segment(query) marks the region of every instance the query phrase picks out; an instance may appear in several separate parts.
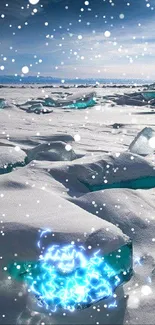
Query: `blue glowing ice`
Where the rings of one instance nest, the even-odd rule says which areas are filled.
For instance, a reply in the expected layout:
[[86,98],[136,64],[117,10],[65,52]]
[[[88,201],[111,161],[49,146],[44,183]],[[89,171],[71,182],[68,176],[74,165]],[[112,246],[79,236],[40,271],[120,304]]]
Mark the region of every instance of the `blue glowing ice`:
[[[131,247],[125,246],[126,251],[123,249],[109,255],[108,257],[102,255],[100,250],[94,251],[88,256],[88,254],[85,247],[81,245],[57,245],[52,245],[45,249],[42,246],[42,239],[50,231],[48,230],[41,233],[37,246],[42,251],[38,262],[27,262],[20,266],[19,263],[14,263],[14,270],[11,265],[10,273],[18,278],[23,277],[31,291],[37,298],[39,306],[41,306],[54,312],[60,308],[72,312],[76,310],[88,307],[98,301],[109,297],[113,297],[114,290],[125,281],[123,274],[125,272],[128,281],[131,276],[131,271],[132,267],[131,262]],[[110,305],[116,307],[117,304],[114,302]],[[16,274],[17,272],[16,268],[20,269],[20,273]]]

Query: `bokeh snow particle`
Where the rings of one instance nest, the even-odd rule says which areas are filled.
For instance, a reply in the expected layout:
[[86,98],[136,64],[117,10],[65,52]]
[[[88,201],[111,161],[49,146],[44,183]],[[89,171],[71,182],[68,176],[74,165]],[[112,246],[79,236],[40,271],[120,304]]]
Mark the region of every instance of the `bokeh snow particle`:
[[79,142],[81,138],[79,134],[76,134],[74,137],[75,142]]
[[125,17],[123,13],[122,12],[119,16],[120,19],[124,19],[124,17]]
[[66,151],[71,151],[72,150],[72,146],[69,144],[68,143],[65,147]]
[[29,68],[27,66],[23,66],[22,68],[22,72],[23,74],[27,74],[29,72]]
[[20,150],[20,148],[21,147],[17,146],[14,148],[16,152],[19,152]]
[[152,291],[151,287],[150,287],[146,285],[144,285],[143,287],[142,285],[141,292],[143,296],[147,296],[151,294],[152,292]]
[[110,31],[105,31],[104,35],[106,36],[104,37],[108,37],[107,38],[111,36],[111,35]]
[[34,5],[38,4],[40,0],[29,0],[29,3],[33,5]]

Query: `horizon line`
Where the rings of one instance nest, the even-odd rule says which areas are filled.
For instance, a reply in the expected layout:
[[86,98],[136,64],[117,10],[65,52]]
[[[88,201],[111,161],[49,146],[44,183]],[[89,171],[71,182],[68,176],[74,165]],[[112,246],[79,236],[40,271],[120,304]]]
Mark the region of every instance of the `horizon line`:
[[94,77],[85,78],[75,77],[68,78],[52,76],[47,76],[39,75],[41,76],[31,75],[13,75],[9,74],[11,75],[0,75],[0,79],[3,78],[20,78],[24,79],[28,78],[32,78],[41,79],[39,78],[46,79],[56,79],[61,81],[61,83],[65,83],[68,80],[95,80],[93,81],[102,80],[110,80],[108,81],[115,80],[128,80],[135,81],[133,80],[152,82],[153,80],[154,79],[137,78],[121,78],[115,77],[117,78],[102,77],[98,78]]

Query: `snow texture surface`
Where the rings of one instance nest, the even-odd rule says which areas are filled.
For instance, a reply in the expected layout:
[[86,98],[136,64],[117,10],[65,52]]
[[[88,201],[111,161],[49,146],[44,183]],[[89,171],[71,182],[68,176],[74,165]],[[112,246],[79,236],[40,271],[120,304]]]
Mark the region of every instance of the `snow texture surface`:
[[[83,110],[65,109],[55,106],[49,114],[28,114],[23,107],[31,107],[30,111],[43,109],[45,105],[38,101],[40,90],[37,86],[33,88],[26,86],[22,89],[18,86],[13,89],[7,87],[0,90],[0,96],[9,104],[0,111],[0,222],[1,227],[0,240],[0,324],[95,324],[119,325],[134,324],[154,324],[155,316],[154,306],[155,302],[155,194],[154,188],[148,190],[120,188],[111,188],[104,190],[90,191],[88,186],[139,179],[145,177],[155,177],[155,165],[153,143],[149,141],[154,131],[154,115],[147,112],[151,108],[128,105],[121,106],[105,96],[114,96],[114,91],[120,95],[124,92],[131,94],[131,89],[96,88],[97,105]],[[134,275],[130,281],[116,291],[117,308],[107,308],[111,301],[104,300],[84,310],[63,314],[63,311],[50,314],[38,306],[34,297],[29,293],[24,285],[10,278],[4,268],[12,261],[38,260],[38,252],[36,244],[38,239],[38,230],[48,228],[52,230],[50,242],[62,244],[71,242],[80,243],[92,249],[101,248],[106,254],[128,243],[129,237],[133,240],[134,256]],[[44,93],[52,99],[57,91],[59,98],[59,103],[64,103],[65,89],[53,88],[47,88]],[[69,92],[72,96],[73,101],[79,97],[76,88],[70,88]],[[87,93],[92,94],[93,90],[90,86]],[[139,134],[147,126],[146,131]],[[6,168],[12,166],[6,173]]]

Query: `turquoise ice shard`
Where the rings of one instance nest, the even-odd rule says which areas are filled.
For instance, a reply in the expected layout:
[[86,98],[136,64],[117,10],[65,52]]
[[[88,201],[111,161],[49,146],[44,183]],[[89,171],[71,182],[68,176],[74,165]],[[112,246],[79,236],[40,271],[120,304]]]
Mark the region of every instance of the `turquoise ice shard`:
[[90,107],[93,107],[96,103],[95,99],[93,98],[91,99],[90,99],[86,101],[78,101],[74,103],[67,105],[66,108],[73,108],[82,109]]
[[0,146],[0,174],[2,174],[6,173],[11,172],[13,168],[20,167],[21,165],[21,167],[25,165],[26,153],[22,150],[19,148],[19,150],[15,150],[19,147]]
[[36,100],[30,100],[25,103],[18,105],[17,106],[26,111],[30,113],[32,112],[38,114],[42,113],[45,114],[52,112],[52,107],[74,109],[82,109],[92,107],[97,104],[96,97],[96,93],[94,92],[84,92],[80,93],[78,92],[76,93],[68,96],[64,98],[53,98],[49,96],[44,98],[39,98]]
[[115,273],[119,278],[120,280],[119,285],[121,285],[126,282],[129,281],[133,274],[133,259],[132,242],[129,240],[126,244],[122,246],[118,249],[117,250],[112,252],[107,255],[105,255],[104,260],[108,265],[112,267],[115,272]]
[[6,103],[5,99],[1,98],[0,99],[0,109],[1,109],[5,108],[6,104]]
[[65,98],[54,99],[50,97],[45,98],[44,101],[44,105],[47,106],[55,107],[74,108],[80,109],[94,106],[96,103],[96,94],[95,92],[91,92],[79,93],[79,92],[73,95],[69,96],[68,96]]
[[144,177],[141,177],[136,179],[132,179],[125,181],[116,182],[112,183],[104,183],[97,185],[90,185],[83,182],[84,185],[92,192],[104,190],[108,189],[121,188],[126,188],[134,190],[141,189],[150,189],[155,188],[155,176],[148,176]]
[[129,147],[129,151],[133,153],[145,156],[153,153],[155,149],[155,132],[152,128],[148,127],[146,127],[141,131],[140,131],[132,142]]
[[149,100],[155,100],[155,90],[145,90],[147,91],[143,91],[142,94],[145,100],[151,101]]

